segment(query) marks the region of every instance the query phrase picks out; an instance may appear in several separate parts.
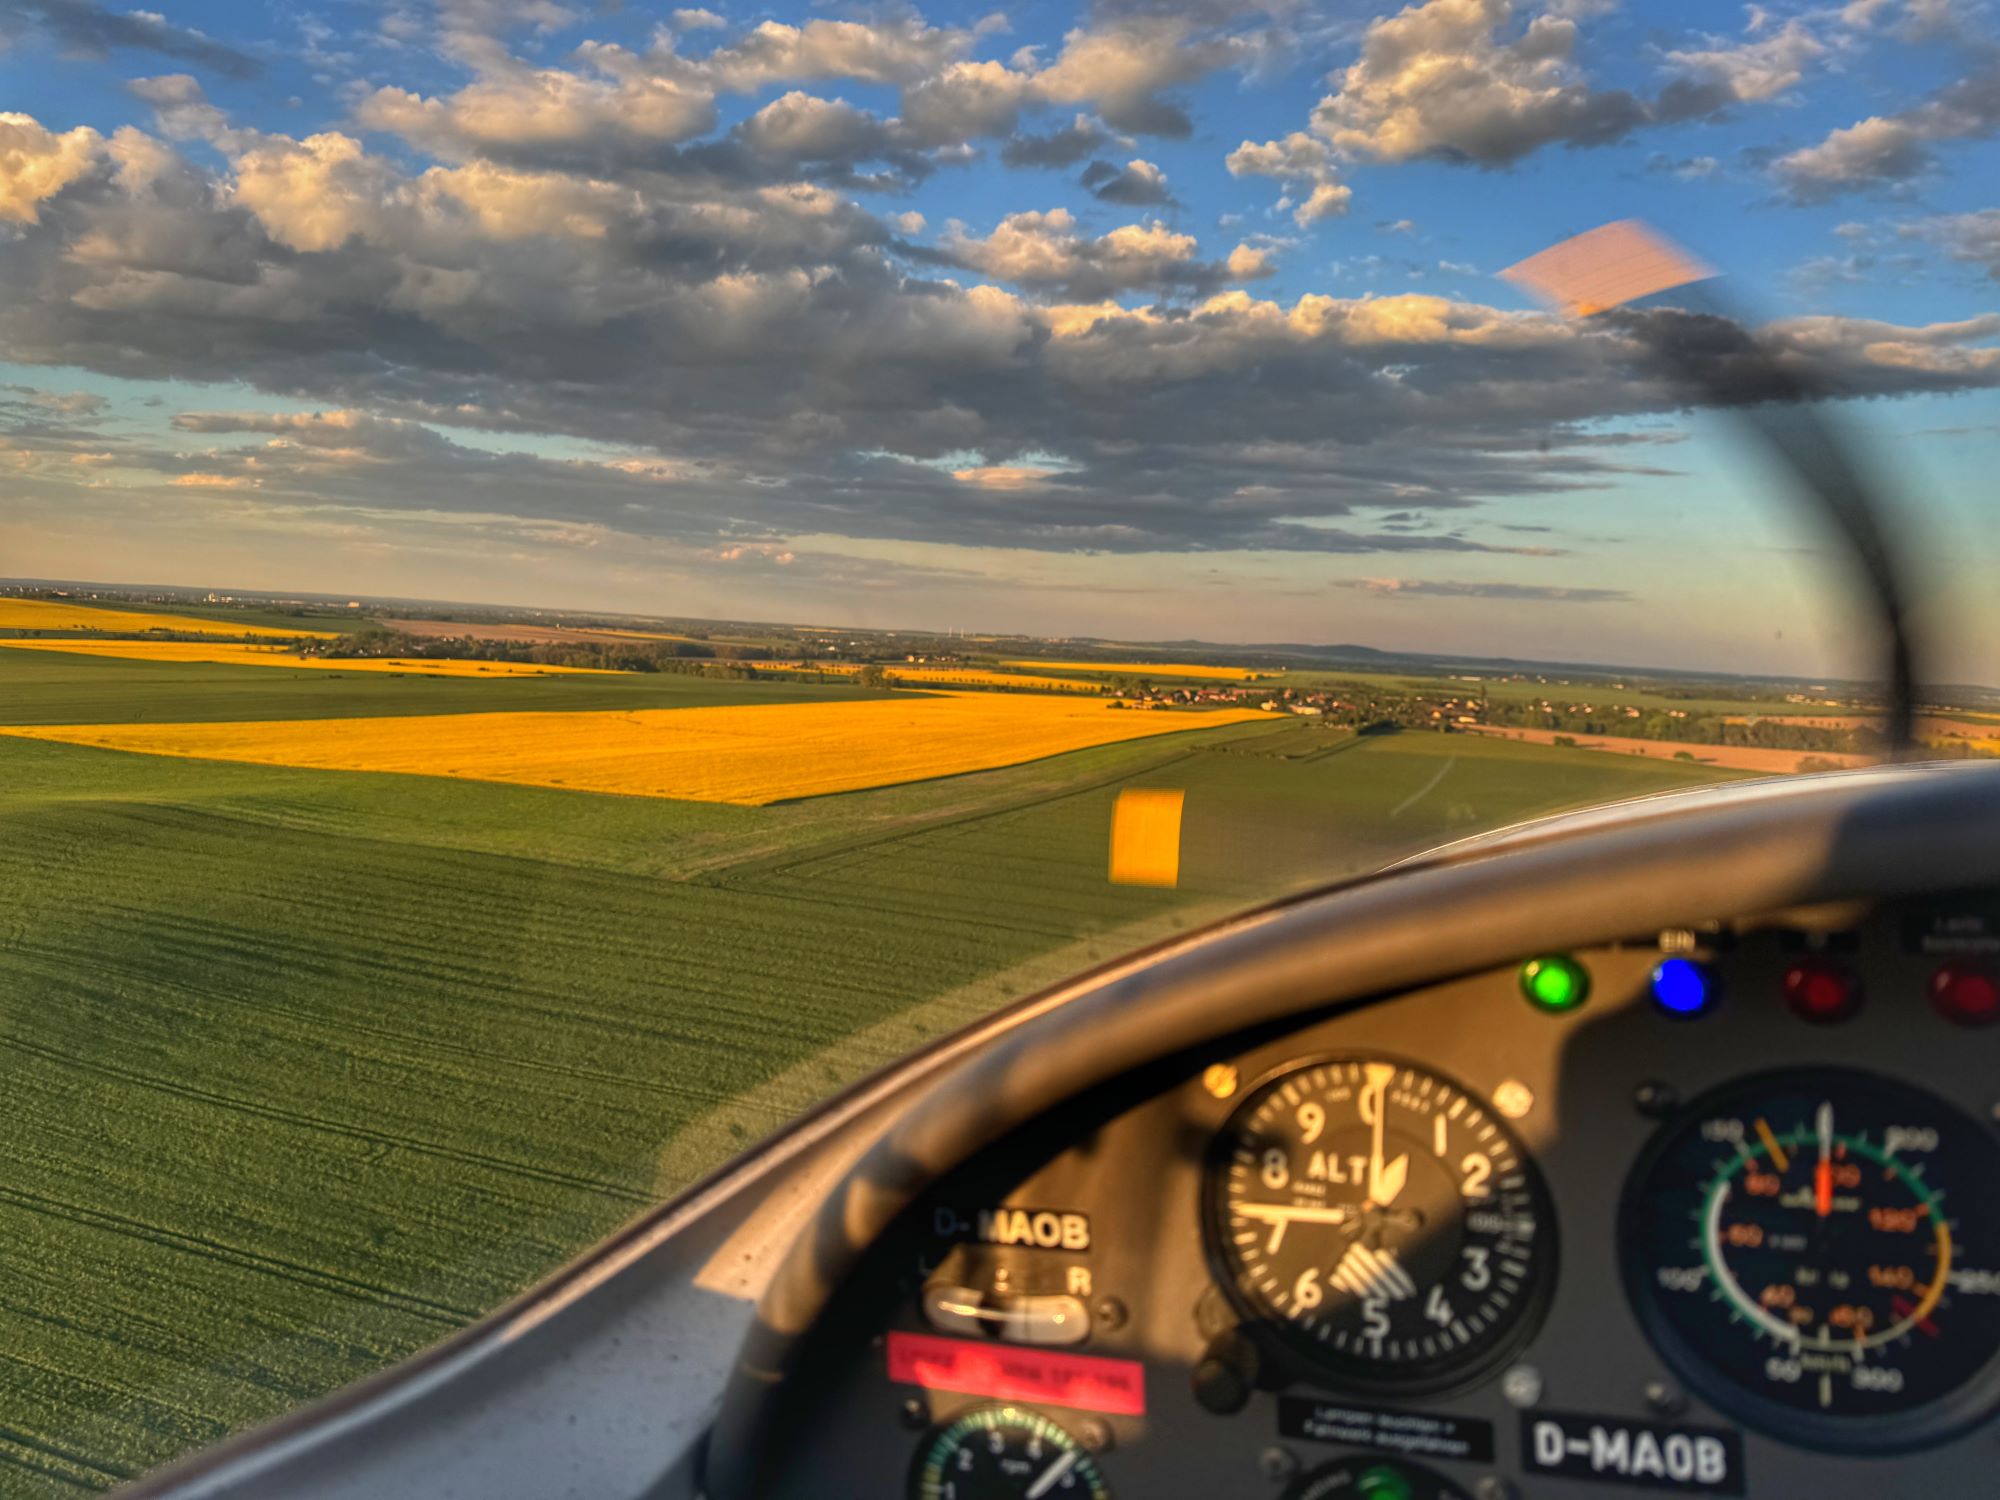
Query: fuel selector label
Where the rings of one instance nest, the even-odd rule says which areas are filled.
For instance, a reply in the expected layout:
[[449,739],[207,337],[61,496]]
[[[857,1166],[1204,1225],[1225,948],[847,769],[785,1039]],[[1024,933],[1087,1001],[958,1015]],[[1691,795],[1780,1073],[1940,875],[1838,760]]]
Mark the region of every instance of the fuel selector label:
[[1739,1436],[1726,1430],[1656,1424],[1609,1417],[1537,1412],[1522,1416],[1523,1463],[1527,1472],[1693,1494],[1740,1495],[1745,1493],[1743,1454]]

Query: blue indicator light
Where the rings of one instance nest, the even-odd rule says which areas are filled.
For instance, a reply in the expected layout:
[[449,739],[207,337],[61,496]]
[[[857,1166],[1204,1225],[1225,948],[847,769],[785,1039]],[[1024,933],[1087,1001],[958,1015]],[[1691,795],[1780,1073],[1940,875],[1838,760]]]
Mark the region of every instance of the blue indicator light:
[[1675,957],[1662,960],[1653,970],[1650,978],[1651,992],[1655,1003],[1669,1015],[1685,1018],[1698,1016],[1708,1009],[1714,998],[1716,986],[1713,977],[1703,965],[1688,959]]

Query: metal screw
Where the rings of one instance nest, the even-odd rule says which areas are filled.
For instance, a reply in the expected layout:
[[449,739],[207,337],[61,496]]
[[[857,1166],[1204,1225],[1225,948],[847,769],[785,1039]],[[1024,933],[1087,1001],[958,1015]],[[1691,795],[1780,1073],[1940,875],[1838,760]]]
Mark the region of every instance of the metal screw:
[[914,1430],[923,1429],[929,1425],[929,1416],[925,1403],[915,1398],[908,1398],[901,1403],[899,1418],[904,1426]]
[[1087,1418],[1076,1425],[1076,1434],[1080,1443],[1092,1453],[1103,1453],[1110,1450],[1114,1441],[1112,1431],[1105,1422],[1095,1418]]
[[1529,1408],[1539,1403],[1543,1393],[1543,1380],[1538,1370],[1529,1365],[1517,1365],[1506,1371],[1502,1378],[1500,1388],[1504,1399],[1517,1408]]
[[1498,1085],[1493,1096],[1493,1102],[1496,1109],[1508,1119],[1519,1120],[1529,1114],[1535,1103],[1534,1093],[1528,1086],[1518,1080],[1509,1079]]
[[1495,1475],[1485,1475],[1476,1482],[1474,1489],[1475,1500],[1519,1500],[1520,1493],[1516,1487],[1503,1477]]
[[1237,1068],[1233,1064],[1220,1063],[1208,1066],[1203,1075],[1203,1086],[1216,1099],[1225,1099],[1232,1097],[1238,1088],[1240,1076]]
[[1092,1309],[1093,1318],[1100,1327],[1108,1331],[1114,1331],[1124,1326],[1128,1316],[1126,1307],[1118,1298],[1106,1296],[1097,1300]]
[[1260,1454],[1258,1462],[1259,1471],[1264,1478],[1273,1482],[1284,1482],[1295,1476],[1299,1468],[1299,1460],[1288,1450],[1279,1446],[1273,1446],[1266,1449]]
[[1681,1094],[1672,1086],[1663,1082],[1649,1081],[1639,1085],[1634,1094],[1634,1107],[1643,1115],[1654,1118],[1663,1117],[1678,1108]]
[[1647,1383],[1643,1390],[1644,1400],[1651,1409],[1666,1415],[1677,1415],[1684,1411],[1687,1403],[1684,1396],[1673,1386],[1666,1381],[1656,1380]]

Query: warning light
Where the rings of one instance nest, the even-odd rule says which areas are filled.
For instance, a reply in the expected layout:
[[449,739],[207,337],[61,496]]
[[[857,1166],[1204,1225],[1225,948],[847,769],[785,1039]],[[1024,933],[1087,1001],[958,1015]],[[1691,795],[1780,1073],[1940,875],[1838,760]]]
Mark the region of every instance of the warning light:
[[1843,968],[1825,960],[1803,960],[1790,966],[1784,977],[1784,992],[1789,1008],[1801,1018],[1819,1024],[1840,1022],[1852,1016],[1859,1009],[1861,994],[1859,982]]
[[1584,966],[1567,955],[1545,955],[1528,961],[1520,970],[1520,983],[1523,993],[1531,1003],[1547,1011],[1558,1012],[1571,1010],[1583,1004],[1589,994],[1590,978]]
[[1961,1025],[1986,1025],[2000,1019],[2000,983],[1984,968],[1970,964],[1952,963],[1942,967],[1932,976],[1930,990],[1933,1006],[1947,1019]]
[[1653,970],[1650,977],[1651,995],[1656,1006],[1667,1015],[1680,1019],[1691,1019],[1706,1013],[1713,1005],[1719,990],[1718,979],[1707,966],[1697,961],[1680,957],[1670,957],[1661,961]]

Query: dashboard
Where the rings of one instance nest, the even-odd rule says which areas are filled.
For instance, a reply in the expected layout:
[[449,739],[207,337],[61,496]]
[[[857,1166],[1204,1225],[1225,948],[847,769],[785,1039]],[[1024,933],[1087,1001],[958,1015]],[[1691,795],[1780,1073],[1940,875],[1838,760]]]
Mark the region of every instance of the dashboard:
[[1979,892],[1648,932],[1309,1013],[1168,1057],[1065,1104],[944,1176],[876,1240],[815,1327],[770,1495],[1015,1500],[1224,1495],[1275,1500],[1494,1500],[1639,1494],[1952,1496],[2000,1459],[2000,1066],[2000,894]]

